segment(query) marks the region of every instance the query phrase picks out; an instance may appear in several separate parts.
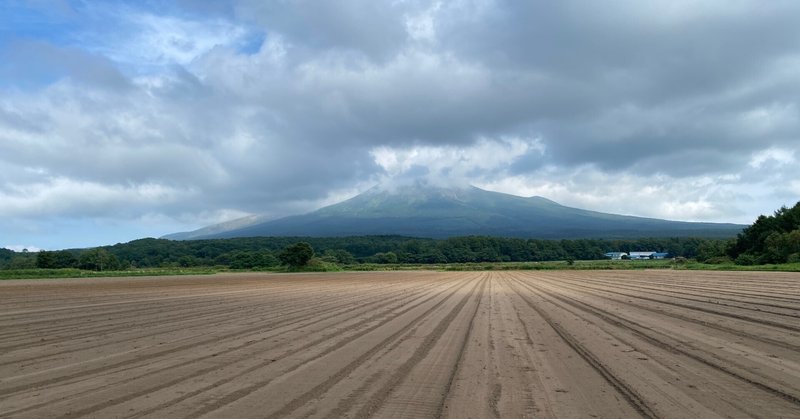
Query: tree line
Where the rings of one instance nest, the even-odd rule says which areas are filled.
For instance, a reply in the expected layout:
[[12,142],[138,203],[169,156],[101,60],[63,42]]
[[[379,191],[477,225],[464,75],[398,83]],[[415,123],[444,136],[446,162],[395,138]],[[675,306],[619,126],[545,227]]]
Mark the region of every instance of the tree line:
[[793,208],[782,207],[770,216],[761,216],[750,226],[744,229],[725,251],[725,255],[739,264],[746,265],[776,263],[800,263],[800,201]]
[[[262,237],[177,241],[149,238],[99,248],[33,252],[18,252],[0,248],[0,269],[75,268],[90,270],[114,270],[134,268],[219,266],[235,269],[269,268],[281,265],[291,266],[297,263],[292,252],[302,253],[301,258],[308,261],[314,258],[319,262],[349,265],[360,263],[398,263],[431,264],[477,262],[525,262],[563,260],[601,260],[606,252],[655,251],[708,263],[735,263],[743,265],[775,263],[800,263],[800,201],[793,208],[782,207],[770,216],[761,216],[734,239],[672,238],[548,240],[475,236],[440,239],[413,238],[400,236],[367,236],[318,238],[308,237]],[[300,250],[297,243],[305,243]]]
[[706,259],[716,257],[728,247],[728,241],[716,239],[690,238],[652,238],[609,240],[603,239],[551,240],[475,236],[440,239],[411,238],[400,236],[358,236],[321,238],[303,237],[264,237],[177,241],[149,238],[99,248],[33,252],[15,252],[5,249],[0,250],[0,268],[11,269],[42,268],[76,268],[90,270],[114,270],[135,268],[220,266],[235,269],[269,268],[281,265],[292,265],[286,257],[287,250],[298,243],[307,243],[315,260],[342,265],[362,263],[379,263],[432,264],[478,262],[522,262],[564,260],[592,260],[603,259],[605,253],[613,251],[629,252],[643,250],[665,252],[675,257]]

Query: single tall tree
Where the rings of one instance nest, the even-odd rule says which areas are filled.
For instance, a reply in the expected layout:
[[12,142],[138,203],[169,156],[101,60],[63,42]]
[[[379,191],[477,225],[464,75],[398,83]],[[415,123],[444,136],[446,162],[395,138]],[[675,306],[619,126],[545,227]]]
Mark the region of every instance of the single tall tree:
[[305,266],[311,259],[314,255],[313,249],[307,242],[299,242],[285,248],[280,254],[279,258],[282,263],[294,269]]

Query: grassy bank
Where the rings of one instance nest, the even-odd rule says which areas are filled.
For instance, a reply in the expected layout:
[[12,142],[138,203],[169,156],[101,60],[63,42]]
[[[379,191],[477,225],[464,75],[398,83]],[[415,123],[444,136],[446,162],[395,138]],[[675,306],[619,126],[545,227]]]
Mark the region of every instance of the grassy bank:
[[[571,263],[566,261],[528,262],[493,262],[471,263],[433,264],[382,264],[370,263],[346,265],[339,266],[334,264],[330,264],[310,266],[298,271],[305,272],[350,271],[396,271],[419,270],[462,271],[477,271],[538,270],[633,270],[656,269],[697,270],[741,271],[773,271],[800,272],[800,264],[759,265],[747,266],[731,264],[706,264],[693,261],[676,262],[670,259],[661,260],[607,260],[575,261]],[[266,271],[275,272],[289,272],[284,268],[274,268]]]
[[[732,264],[707,264],[691,261],[680,263],[670,260],[620,261],[605,260],[596,260],[592,261],[575,261],[571,263],[564,261],[532,262],[496,262],[440,264],[357,264],[340,266],[331,263],[315,264],[299,270],[289,270],[282,266],[254,271],[278,273],[299,272],[375,271],[435,270],[446,271],[497,271],[520,270],[630,270],[653,269],[735,271],[767,271],[800,272],[800,263],[744,266]],[[76,269],[40,269],[0,270],[0,280],[17,279],[80,278],[105,277],[155,276],[182,275],[204,275],[222,272],[253,272],[253,270],[232,270],[222,266],[216,267],[136,269],[120,271],[88,271]]]
[[672,269],[675,265],[669,260],[625,261],[596,260],[594,261],[575,261],[571,263],[564,261],[530,262],[495,262],[440,264],[369,264],[351,265],[344,267],[345,270],[364,271],[397,270],[414,270],[419,269],[453,271],[518,270],[613,270],[622,269],[626,270],[641,269]]
[[695,262],[689,262],[682,268],[693,270],[707,270],[730,271],[769,271],[792,272],[800,272],[800,263],[771,264],[759,265],[737,265],[732,263],[720,264],[706,264]]
[[219,271],[212,268],[202,267],[204,268],[166,268],[138,269],[115,271],[92,271],[76,269],[29,269],[7,270],[0,270],[0,280],[17,279],[89,278],[96,277],[120,277],[143,276],[163,276],[212,274]]

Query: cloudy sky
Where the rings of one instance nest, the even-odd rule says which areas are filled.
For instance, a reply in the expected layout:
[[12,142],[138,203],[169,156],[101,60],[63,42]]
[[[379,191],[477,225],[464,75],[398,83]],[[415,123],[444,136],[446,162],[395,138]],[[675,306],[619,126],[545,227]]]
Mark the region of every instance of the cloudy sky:
[[800,3],[794,0],[532,1],[303,0],[159,1],[3,0],[0,4],[0,248],[54,249],[108,244],[192,229],[251,214],[277,216],[307,211],[351,196],[375,184],[418,176],[440,183],[470,183],[483,188],[525,196],[541,195],[567,205],[608,212],[673,219],[749,223],[757,216],[800,200]]

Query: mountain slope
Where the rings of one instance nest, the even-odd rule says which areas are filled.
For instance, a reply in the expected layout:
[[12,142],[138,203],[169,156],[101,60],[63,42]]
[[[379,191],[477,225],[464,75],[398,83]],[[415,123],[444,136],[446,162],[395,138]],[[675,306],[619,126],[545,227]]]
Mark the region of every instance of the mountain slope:
[[313,236],[398,235],[437,238],[472,235],[555,239],[582,238],[685,237],[733,237],[745,226],[730,224],[680,222],[609,214],[567,207],[541,197],[528,198],[483,190],[475,187],[448,189],[416,185],[403,187],[389,191],[377,187],[348,200],[308,213],[207,234],[193,234],[191,238],[221,238],[259,236]]
[[221,234],[229,231],[243,228],[264,222],[266,217],[259,215],[252,215],[248,216],[221,223],[212,225],[188,232],[182,232],[169,234],[161,237],[165,239],[176,240],[189,240],[212,236],[216,234]]

